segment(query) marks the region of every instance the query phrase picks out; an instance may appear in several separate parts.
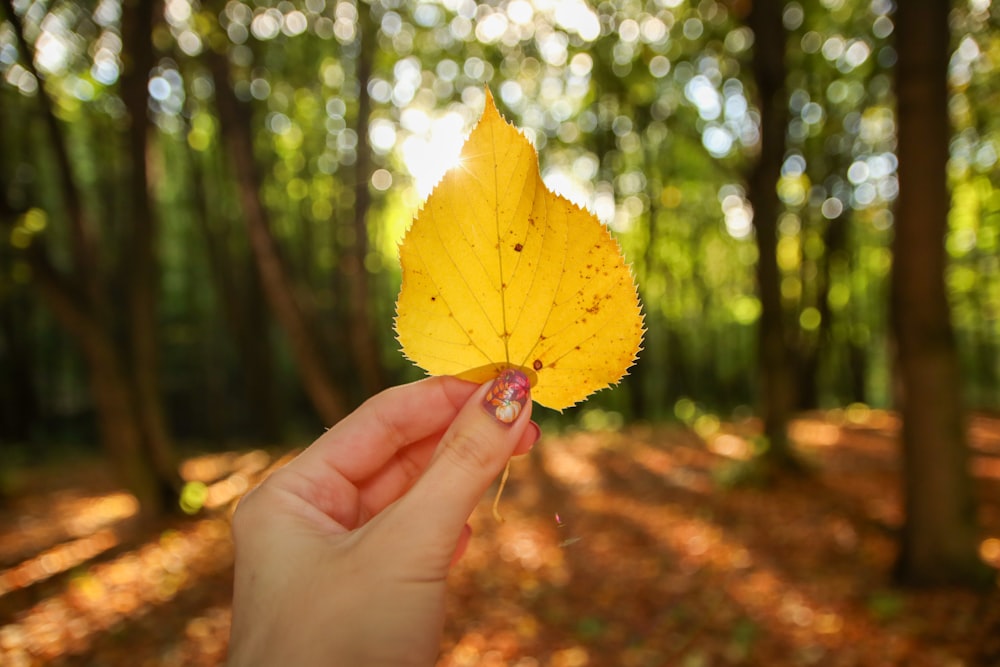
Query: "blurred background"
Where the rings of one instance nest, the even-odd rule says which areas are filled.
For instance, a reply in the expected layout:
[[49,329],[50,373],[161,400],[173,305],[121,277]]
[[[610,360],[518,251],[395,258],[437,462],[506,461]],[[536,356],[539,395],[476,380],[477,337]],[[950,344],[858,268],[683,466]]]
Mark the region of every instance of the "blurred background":
[[[989,0],[895,4],[889,0],[495,0],[1,0],[0,38],[0,662],[7,664],[220,664],[228,625],[228,511],[235,499],[287,456],[379,389],[422,376],[400,354],[391,323],[400,277],[396,248],[416,209],[457,156],[490,87],[502,112],[536,145],[546,185],[594,212],[617,236],[638,280],[647,330],[641,358],[621,384],[562,414],[537,410],[549,447],[515,469],[505,526],[481,525],[487,536],[457,576],[456,595],[483,614],[449,622],[441,664],[581,665],[730,664],[997,664],[1000,612],[994,580],[1000,563],[1000,180],[996,113],[1000,9]],[[604,598],[578,599],[620,557],[632,561]],[[891,582],[985,586],[986,592],[901,593]],[[760,564],[796,553],[803,562],[763,576]],[[927,640],[918,610],[944,627]],[[775,520],[795,534],[778,539]]]

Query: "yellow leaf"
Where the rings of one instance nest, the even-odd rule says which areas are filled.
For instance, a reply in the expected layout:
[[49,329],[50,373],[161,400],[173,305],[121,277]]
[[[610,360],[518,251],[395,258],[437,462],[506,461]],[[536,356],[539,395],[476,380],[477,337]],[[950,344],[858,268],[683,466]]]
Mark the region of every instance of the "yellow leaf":
[[484,383],[509,366],[522,369],[532,381],[532,398],[541,405],[560,410],[620,380],[637,356],[644,332],[636,285],[616,242],[594,215],[548,190],[541,180],[536,152],[528,140],[501,117],[488,90],[484,113],[463,147],[459,165],[446,173],[416,216],[401,245],[402,285],[397,302],[395,329],[405,355],[432,375],[453,375]]

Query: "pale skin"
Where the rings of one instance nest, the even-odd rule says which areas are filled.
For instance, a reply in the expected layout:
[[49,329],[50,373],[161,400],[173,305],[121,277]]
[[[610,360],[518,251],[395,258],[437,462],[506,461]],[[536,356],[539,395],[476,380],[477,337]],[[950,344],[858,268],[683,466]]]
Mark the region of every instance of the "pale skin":
[[236,561],[229,667],[272,666],[429,666],[436,662],[443,623],[447,573],[466,547],[471,532],[466,522],[487,489],[513,455],[527,452],[540,435],[537,425],[530,421],[531,399],[510,424],[503,423],[483,401],[489,388],[446,377],[437,377],[387,390],[375,396],[327,432],[289,464],[280,469],[242,500],[233,518]]

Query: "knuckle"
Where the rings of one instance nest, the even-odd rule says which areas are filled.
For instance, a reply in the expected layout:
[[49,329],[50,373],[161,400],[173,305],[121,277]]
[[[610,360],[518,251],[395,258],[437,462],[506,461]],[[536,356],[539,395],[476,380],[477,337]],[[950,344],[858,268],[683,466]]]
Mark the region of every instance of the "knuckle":
[[250,503],[250,497],[244,497],[237,505],[231,519],[231,531],[234,539],[237,543],[242,542],[249,533],[253,523],[252,511],[248,506]]
[[454,465],[471,474],[478,475],[483,471],[493,467],[493,457],[486,444],[486,439],[470,433],[459,432],[451,435],[444,444],[443,455],[447,457]]
[[263,514],[266,514],[266,510],[260,510],[261,494],[267,491],[261,484],[244,495],[237,504],[231,519],[231,529],[235,540],[239,540],[255,531],[259,524]]

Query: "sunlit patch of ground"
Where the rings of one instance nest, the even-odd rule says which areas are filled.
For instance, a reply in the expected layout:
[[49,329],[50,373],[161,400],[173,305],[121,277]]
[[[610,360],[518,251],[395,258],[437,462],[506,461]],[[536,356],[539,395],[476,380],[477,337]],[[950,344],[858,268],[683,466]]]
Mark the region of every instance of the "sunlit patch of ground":
[[15,590],[36,584],[84,563],[118,545],[121,539],[112,526],[133,516],[139,510],[135,498],[128,493],[116,492],[101,496],[75,499],[71,502],[59,502],[53,509],[54,520],[26,522],[30,527],[6,535],[2,547],[11,552],[33,550],[32,545],[43,546],[56,541],[55,536],[75,538],[45,549],[33,557],[0,571],[0,597]]
[[[275,460],[260,450],[244,453],[229,453],[188,460],[180,467],[184,479],[202,489],[198,496],[205,511],[191,521],[175,520],[152,530],[141,531],[130,521],[139,510],[133,496],[122,492],[88,495],[77,489],[56,493],[47,513],[31,498],[26,503],[32,511],[15,519],[15,524],[0,532],[0,555],[37,552],[0,572],[0,663],[5,667],[25,667],[44,664],[213,665],[224,661],[230,614],[229,605],[232,558],[228,504],[251,487]],[[159,645],[149,642],[148,630],[160,627],[172,628],[172,634],[161,636]],[[25,607],[9,613],[9,598],[19,594]],[[191,599],[200,604],[209,599],[215,604],[191,610]],[[163,616],[173,616],[173,623],[160,623]]]
[[[487,497],[473,519],[474,539],[452,576],[449,614],[438,667],[503,665],[521,667],[771,665],[965,667],[1000,664],[1000,587],[982,595],[959,591],[899,591],[890,585],[888,574],[895,555],[894,532],[901,521],[895,415],[857,406],[844,410],[803,415],[790,431],[812,477],[780,480],[772,489],[730,487],[725,472],[754,453],[756,425],[715,423],[695,433],[679,428],[632,426],[622,432],[580,431],[544,439],[529,456],[516,460],[500,507],[505,523],[494,522]],[[198,515],[136,533],[134,500],[111,487],[89,489],[80,481],[19,503],[0,517],[0,665],[223,665],[230,617],[232,551],[227,523],[232,502],[280,462],[259,451],[190,459],[181,467]],[[1000,570],[1000,420],[979,415],[969,423],[983,527],[982,559]]]

